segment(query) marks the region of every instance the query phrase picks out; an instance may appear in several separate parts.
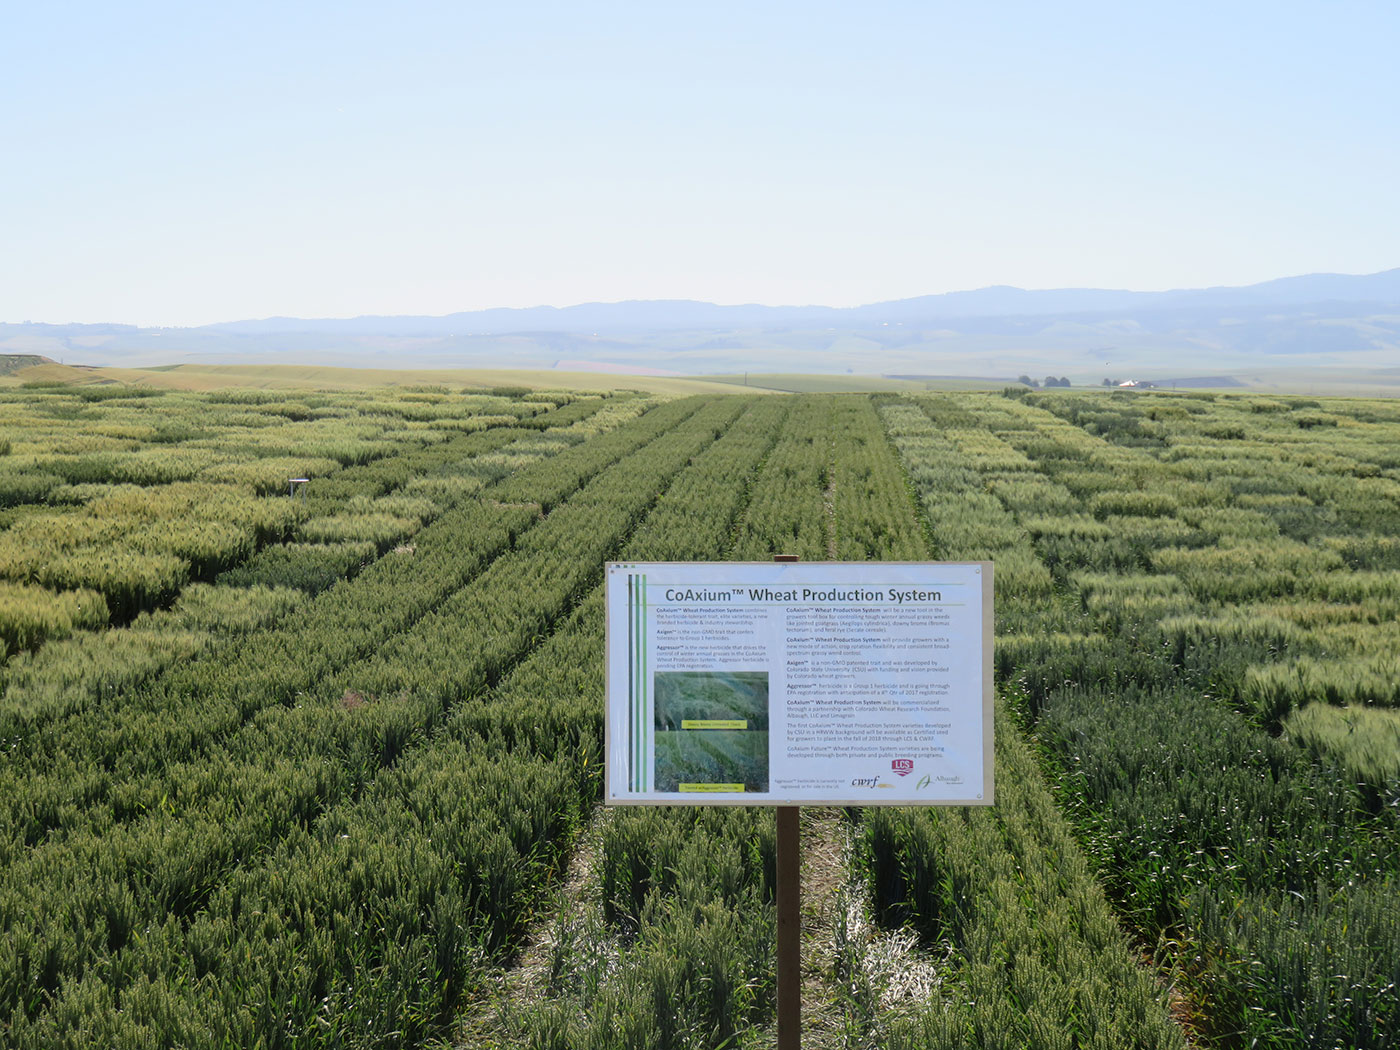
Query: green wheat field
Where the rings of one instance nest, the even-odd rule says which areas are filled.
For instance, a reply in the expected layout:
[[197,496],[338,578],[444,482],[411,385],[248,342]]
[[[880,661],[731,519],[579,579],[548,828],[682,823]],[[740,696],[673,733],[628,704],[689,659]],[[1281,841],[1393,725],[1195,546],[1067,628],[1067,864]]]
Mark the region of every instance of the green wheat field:
[[[992,560],[996,575],[996,806],[835,811],[842,871],[826,944],[806,949],[823,1019],[808,1046],[863,1048],[1395,1048],[1400,1037],[1400,401],[1167,391],[879,391],[756,395],[659,389],[547,390],[431,381],[325,389],[190,389],[52,380],[0,386],[0,1044],[12,1048],[744,1048],[774,1044],[774,838],[771,809],[685,807],[602,811],[603,571],[607,560]],[[721,772],[754,749],[708,730]],[[680,682],[677,711],[698,696]]]

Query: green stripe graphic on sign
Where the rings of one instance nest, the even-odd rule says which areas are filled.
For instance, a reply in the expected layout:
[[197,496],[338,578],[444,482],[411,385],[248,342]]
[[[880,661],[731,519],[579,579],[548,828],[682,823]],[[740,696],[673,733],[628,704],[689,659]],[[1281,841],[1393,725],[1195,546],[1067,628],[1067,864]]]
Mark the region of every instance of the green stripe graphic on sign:
[[650,758],[647,743],[650,738],[651,723],[648,715],[649,701],[649,674],[647,657],[648,647],[647,622],[647,578],[642,574],[641,581],[641,643],[639,650],[641,655],[643,675],[641,681],[641,718],[638,723],[641,727],[642,758],[641,775],[643,792],[650,789]]
[[631,655],[635,685],[632,700],[633,706],[632,719],[635,730],[631,743],[634,769],[634,791],[641,791],[641,767],[640,744],[641,729],[639,699],[641,688],[641,671],[639,651],[641,646],[640,633],[640,577],[633,576],[634,584],[632,614],[632,627],[634,639],[634,645]]
[[647,735],[649,727],[647,720],[647,631],[646,574],[629,575],[629,742],[630,768],[629,789],[638,793],[647,789]]
[[640,791],[640,757],[638,749],[638,739],[641,732],[638,713],[638,695],[640,688],[640,670],[637,654],[639,644],[638,631],[638,612],[640,601],[640,586],[638,578],[635,574],[629,577],[629,633],[631,640],[629,652],[629,674],[632,685],[629,699],[631,735],[629,742],[631,769],[630,787],[632,791]]
[[637,654],[639,667],[638,680],[637,746],[638,750],[638,790],[646,791],[645,762],[645,740],[648,727],[645,720],[646,706],[646,612],[645,575],[638,575],[638,639]]

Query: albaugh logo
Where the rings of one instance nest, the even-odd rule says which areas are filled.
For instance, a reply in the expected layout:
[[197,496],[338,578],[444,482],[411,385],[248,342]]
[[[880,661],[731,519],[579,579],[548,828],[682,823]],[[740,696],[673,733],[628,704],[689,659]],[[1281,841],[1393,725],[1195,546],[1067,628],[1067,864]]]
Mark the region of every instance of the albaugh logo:
[[891,768],[894,773],[901,777],[909,775],[912,771],[914,767],[914,763],[912,759],[904,758],[896,758],[891,761]]

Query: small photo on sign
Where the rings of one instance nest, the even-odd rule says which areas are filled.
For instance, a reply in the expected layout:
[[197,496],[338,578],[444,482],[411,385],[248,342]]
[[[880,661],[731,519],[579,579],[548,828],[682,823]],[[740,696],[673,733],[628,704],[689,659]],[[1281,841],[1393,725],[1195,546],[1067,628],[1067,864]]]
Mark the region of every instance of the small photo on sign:
[[655,790],[661,792],[767,792],[769,788],[769,684],[767,671],[657,672],[653,679],[654,721]]

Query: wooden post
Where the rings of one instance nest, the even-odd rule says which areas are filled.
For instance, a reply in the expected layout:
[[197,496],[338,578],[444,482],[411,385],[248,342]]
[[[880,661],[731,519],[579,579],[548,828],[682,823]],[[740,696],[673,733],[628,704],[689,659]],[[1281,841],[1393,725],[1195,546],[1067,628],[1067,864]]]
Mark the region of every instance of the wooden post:
[[776,849],[777,944],[776,959],[777,983],[777,1050],[800,1050],[801,1001],[800,832],[800,806],[782,806],[775,809],[777,830]]
[[[801,1050],[801,885],[800,806],[780,806],[775,808],[776,828],[776,898],[777,920],[776,970],[777,984],[777,1050]],[[797,562],[798,555],[776,555],[775,562]]]

